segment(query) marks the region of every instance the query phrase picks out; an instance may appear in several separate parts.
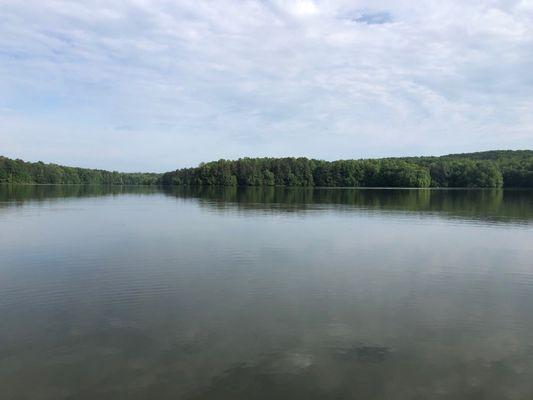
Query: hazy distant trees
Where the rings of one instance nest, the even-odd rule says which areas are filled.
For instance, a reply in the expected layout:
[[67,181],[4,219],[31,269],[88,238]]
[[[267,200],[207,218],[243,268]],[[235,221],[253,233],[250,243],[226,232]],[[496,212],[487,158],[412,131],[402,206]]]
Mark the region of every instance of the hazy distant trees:
[[122,185],[149,185],[159,183],[161,174],[141,173],[121,173],[114,171],[110,171],[69,167],[52,164],[47,164],[40,162],[31,163],[20,160],[15,160],[0,156],[0,183],[18,183],[51,184],[99,184]]

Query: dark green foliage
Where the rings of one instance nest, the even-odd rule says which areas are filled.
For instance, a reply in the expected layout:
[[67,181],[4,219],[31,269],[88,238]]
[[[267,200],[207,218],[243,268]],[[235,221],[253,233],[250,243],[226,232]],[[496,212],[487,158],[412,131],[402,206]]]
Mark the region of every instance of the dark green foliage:
[[99,184],[122,185],[150,185],[159,183],[160,174],[144,173],[121,173],[114,171],[110,171],[69,167],[52,164],[45,164],[41,162],[32,163],[19,160],[15,160],[0,156],[0,183],[54,184]]
[[479,161],[463,159],[455,160],[440,158],[436,161],[431,162],[428,166],[432,182],[432,186],[437,187],[501,187],[503,184],[503,177],[499,167],[496,163],[489,161]]
[[137,173],[124,173],[68,167],[39,162],[32,163],[0,157],[0,183],[79,184],[146,185],[157,184],[172,185],[231,186],[285,186],[308,187],[448,187],[533,187],[533,151],[521,150],[519,151],[493,151],[474,153],[449,155],[438,157],[416,157],[328,161],[303,158],[244,158],[234,161],[221,159],[217,161],[201,164],[195,168],[185,168],[163,174]]
[[162,178],[162,184],[240,186],[273,186],[362,187],[533,187],[533,151],[493,151],[477,153],[451,155],[439,157],[415,157],[360,160],[341,160],[332,162],[303,158],[245,158],[234,161],[223,160],[202,164],[196,168],[181,169],[164,174]]

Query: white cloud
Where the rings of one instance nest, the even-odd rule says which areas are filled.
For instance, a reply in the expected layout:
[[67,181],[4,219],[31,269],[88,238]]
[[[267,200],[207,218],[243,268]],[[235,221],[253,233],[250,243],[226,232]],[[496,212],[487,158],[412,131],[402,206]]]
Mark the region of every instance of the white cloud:
[[29,0],[24,2],[0,0],[0,144],[5,155],[109,168],[166,170],[220,157],[298,155],[327,158],[436,153],[501,148],[533,148],[533,122],[530,116],[533,92],[533,1],[476,1],[318,1],[160,1],[134,0],[117,2]]
[[288,6],[288,10],[297,16],[304,16],[302,17],[309,16],[319,14],[319,10],[317,6],[314,1],[308,0],[295,0],[290,2],[285,2]]

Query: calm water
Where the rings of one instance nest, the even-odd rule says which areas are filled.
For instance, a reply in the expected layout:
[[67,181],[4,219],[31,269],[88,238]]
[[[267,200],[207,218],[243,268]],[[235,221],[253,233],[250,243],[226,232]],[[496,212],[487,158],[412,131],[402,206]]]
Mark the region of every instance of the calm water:
[[402,190],[182,189],[58,186],[5,186],[0,188],[0,396],[1,400],[36,399],[223,399],[395,399],[476,399],[533,399],[533,191]]

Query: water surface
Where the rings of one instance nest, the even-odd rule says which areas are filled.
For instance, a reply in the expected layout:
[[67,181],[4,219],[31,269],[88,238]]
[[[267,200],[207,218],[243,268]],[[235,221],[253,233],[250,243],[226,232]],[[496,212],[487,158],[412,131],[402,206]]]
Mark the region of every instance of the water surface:
[[0,186],[0,386],[2,399],[223,399],[477,399],[533,399],[533,192],[525,190],[423,190],[174,188],[79,186]]

